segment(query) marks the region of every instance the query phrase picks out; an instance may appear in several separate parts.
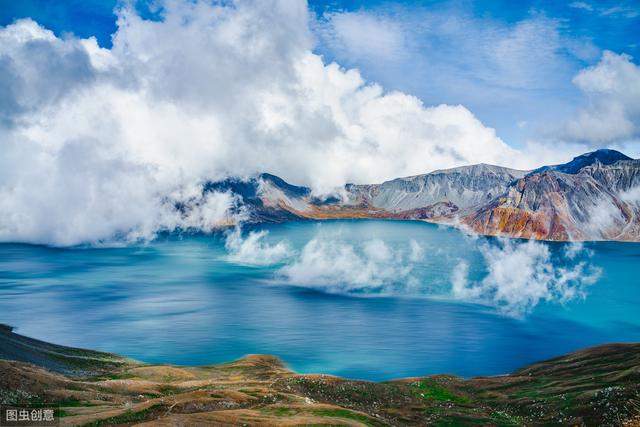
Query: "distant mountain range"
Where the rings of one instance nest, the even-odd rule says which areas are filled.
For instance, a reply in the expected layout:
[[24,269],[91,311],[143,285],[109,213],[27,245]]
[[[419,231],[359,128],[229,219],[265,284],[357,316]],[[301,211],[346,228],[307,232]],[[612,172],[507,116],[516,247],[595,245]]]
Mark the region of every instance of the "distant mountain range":
[[486,235],[561,241],[603,240],[640,241],[640,160],[635,160],[615,150],[598,150],[577,157],[565,164],[542,167],[532,171],[517,170],[491,165],[481,164],[436,171],[426,174],[396,179],[378,184],[359,185],[347,184],[337,195],[321,199],[314,196],[309,188],[289,184],[277,176],[265,174],[246,180],[232,178],[207,184],[204,191],[229,191],[237,195],[240,202],[238,208],[245,212],[249,222],[280,222],[295,219],[378,218],[422,220],[430,222],[455,225]]

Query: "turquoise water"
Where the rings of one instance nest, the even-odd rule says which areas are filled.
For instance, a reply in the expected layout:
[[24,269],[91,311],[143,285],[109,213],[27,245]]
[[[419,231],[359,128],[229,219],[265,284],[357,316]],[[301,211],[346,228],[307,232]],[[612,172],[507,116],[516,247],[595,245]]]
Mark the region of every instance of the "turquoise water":
[[378,380],[435,373],[450,373],[465,376],[502,374],[532,362],[591,345],[617,341],[640,341],[640,244],[601,242],[582,246],[468,237],[456,230],[418,222],[336,221],[320,223],[300,222],[268,226],[235,234],[164,236],[144,245],[102,248],[56,248],[17,244],[0,244],[0,322],[16,326],[19,333],[60,344],[111,351],[150,363],[203,364],[227,361],[252,353],[276,354],[296,371],[329,373],[348,377]]

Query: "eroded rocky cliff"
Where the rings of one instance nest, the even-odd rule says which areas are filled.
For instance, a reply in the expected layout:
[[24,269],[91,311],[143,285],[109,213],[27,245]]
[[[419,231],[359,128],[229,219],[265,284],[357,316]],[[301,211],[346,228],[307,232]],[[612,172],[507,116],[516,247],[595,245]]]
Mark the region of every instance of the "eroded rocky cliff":
[[537,239],[566,241],[599,240],[640,241],[640,162],[614,150],[599,150],[577,157],[565,164],[542,167],[532,171],[524,171],[483,164],[436,171],[426,174],[396,179],[379,184],[348,184],[331,196],[316,197],[309,188],[292,185],[273,175],[263,174],[248,180],[231,179],[207,185],[208,190],[229,191],[239,196],[238,210],[242,210],[249,222],[278,222],[293,219],[379,218],[400,219],[414,219],[462,226],[481,234]]

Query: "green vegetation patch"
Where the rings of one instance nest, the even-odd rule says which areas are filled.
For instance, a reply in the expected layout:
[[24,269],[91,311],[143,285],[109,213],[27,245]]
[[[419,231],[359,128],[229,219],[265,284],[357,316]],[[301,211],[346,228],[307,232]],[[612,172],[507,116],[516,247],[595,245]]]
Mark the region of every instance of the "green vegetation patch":
[[261,412],[280,417],[288,417],[296,415],[299,411],[295,409],[287,407],[269,407],[261,409]]
[[502,426],[518,426],[523,425],[523,421],[520,417],[514,416],[510,414],[503,411],[494,411],[491,415],[491,419],[496,422],[497,425]]
[[179,387],[175,387],[170,385],[161,385],[159,388],[159,392],[163,395],[174,395],[179,393],[182,392],[188,391],[190,389],[180,389]]
[[432,379],[425,379],[410,384],[414,392],[418,397],[429,400],[452,402],[465,404],[470,401],[467,397],[456,394]]
[[59,418],[66,417],[71,415],[70,413],[62,409],[57,408],[55,409],[54,410],[54,416],[55,418]]
[[96,380],[118,380],[129,379],[138,378],[133,374],[129,372],[122,372],[120,373],[116,373],[104,375],[96,378]]
[[263,393],[259,392],[261,391],[255,390],[242,388],[238,390],[238,391],[250,396],[257,398],[259,398],[263,396]]

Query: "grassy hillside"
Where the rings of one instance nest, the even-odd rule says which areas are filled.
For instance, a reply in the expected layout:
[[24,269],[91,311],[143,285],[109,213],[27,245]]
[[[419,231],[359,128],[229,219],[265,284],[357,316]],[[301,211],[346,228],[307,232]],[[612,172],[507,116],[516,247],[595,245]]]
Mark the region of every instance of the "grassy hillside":
[[234,362],[213,366],[185,367],[165,365],[146,365],[110,354],[57,346],[18,335],[7,326],[0,329],[0,360],[0,375],[0,404],[43,403],[59,404],[62,425],[321,425],[376,426],[399,425],[559,425],[640,425],[640,344],[613,344],[588,349],[532,365],[508,375],[467,380],[450,376],[432,376],[379,383],[349,380],[325,375],[299,375],[287,369],[276,357],[253,354]]

